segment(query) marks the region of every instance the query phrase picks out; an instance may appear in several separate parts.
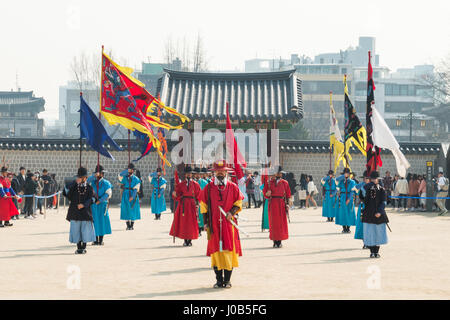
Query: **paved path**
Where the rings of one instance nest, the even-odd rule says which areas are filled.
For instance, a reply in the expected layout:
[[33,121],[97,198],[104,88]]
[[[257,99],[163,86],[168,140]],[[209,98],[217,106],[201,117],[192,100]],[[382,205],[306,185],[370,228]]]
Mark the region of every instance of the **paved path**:
[[393,233],[389,233],[389,244],[380,248],[381,259],[368,259],[368,250],[362,250],[362,241],[353,239],[354,226],[351,234],[341,234],[341,228],[321,217],[321,209],[297,210],[291,211],[290,236],[281,249],[274,249],[266,231],[262,233],[260,229],[261,210],[257,209],[244,210],[242,216],[249,220],[240,224],[251,234],[250,238],[242,237],[243,255],[240,260],[240,267],[233,272],[232,289],[211,289],[215,280],[206,251],[206,240],[205,236],[193,241],[193,247],[182,247],[182,240],[177,239],[175,245],[168,234],[173,217],[170,213],[162,215],[162,220],[155,222],[147,207],[142,210],[143,219],[135,224],[135,231],[126,231],[126,224],[119,220],[119,208],[113,207],[111,211],[113,234],[105,237],[105,247],[88,247],[87,255],[74,255],[75,246],[68,242],[69,223],[65,219],[65,212],[48,211],[46,218],[14,221],[14,227],[0,229],[0,264],[4,276],[0,288],[0,299],[450,299],[450,216],[437,217],[436,213],[389,213]]

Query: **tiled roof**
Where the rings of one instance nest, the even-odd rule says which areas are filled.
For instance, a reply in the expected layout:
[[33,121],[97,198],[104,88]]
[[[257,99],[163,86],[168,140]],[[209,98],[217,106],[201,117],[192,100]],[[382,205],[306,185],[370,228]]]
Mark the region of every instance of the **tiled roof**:
[[198,73],[174,71],[165,69],[160,91],[162,101],[167,105],[195,120],[221,120],[226,119],[226,103],[229,102],[230,108],[230,117],[234,120],[273,120],[284,119],[295,121],[303,118],[303,112],[301,82],[297,77],[294,70],[275,72],[253,73]]
[[0,106],[10,106],[20,108],[27,107],[36,108],[38,112],[44,111],[45,100],[41,97],[34,97],[33,91],[0,91]]

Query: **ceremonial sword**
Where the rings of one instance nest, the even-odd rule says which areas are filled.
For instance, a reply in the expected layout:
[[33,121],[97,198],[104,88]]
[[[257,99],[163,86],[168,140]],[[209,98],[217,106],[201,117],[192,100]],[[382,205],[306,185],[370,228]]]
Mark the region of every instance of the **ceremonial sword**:
[[[249,234],[242,229],[238,227],[233,220],[229,220],[230,223],[238,230],[244,234],[248,237],[249,237]],[[222,214],[226,217],[227,217],[227,216],[226,212],[221,208],[223,207],[218,206],[219,209]]]

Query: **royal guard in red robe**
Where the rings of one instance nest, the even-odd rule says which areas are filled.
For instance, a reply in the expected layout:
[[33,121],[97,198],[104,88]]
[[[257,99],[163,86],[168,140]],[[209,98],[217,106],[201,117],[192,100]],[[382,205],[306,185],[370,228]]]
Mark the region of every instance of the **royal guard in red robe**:
[[264,196],[269,200],[268,214],[269,218],[269,223],[270,239],[274,241],[273,247],[281,248],[282,246],[281,241],[288,239],[288,235],[289,201],[291,194],[288,182],[282,178],[283,171],[279,166],[274,178],[272,177],[264,187],[263,192]]
[[[237,185],[227,178],[227,174],[230,170],[226,165],[224,160],[215,163],[212,169],[215,175],[212,181],[207,184],[202,190],[200,194],[200,208],[204,218],[204,227],[208,235],[207,255],[211,257],[211,266],[215,271],[217,281],[213,288],[231,288],[230,280],[233,268],[238,267],[238,257],[242,255],[239,233],[237,229],[232,225],[231,220],[237,225],[236,215],[242,210],[242,201],[244,198]],[[219,207],[221,207],[226,216],[220,211]]]
[[[6,167],[1,167],[0,186],[0,227],[9,226],[13,226],[10,222],[11,217],[19,215],[18,211],[11,198],[16,198],[19,202],[21,199],[14,191],[11,187],[11,183],[7,176],[8,176],[8,171]],[[3,221],[6,223],[3,226]]]
[[173,195],[178,203],[174,216],[174,218],[170,232],[171,236],[180,238],[185,240],[183,246],[192,246],[192,240],[197,239],[199,235],[198,216],[198,199],[201,189],[198,183],[192,179],[192,168],[188,165],[185,169],[185,179],[176,185]]

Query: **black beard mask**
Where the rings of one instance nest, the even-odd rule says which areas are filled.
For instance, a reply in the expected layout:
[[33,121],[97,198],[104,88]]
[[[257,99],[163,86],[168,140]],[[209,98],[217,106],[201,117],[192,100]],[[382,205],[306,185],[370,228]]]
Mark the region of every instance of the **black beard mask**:
[[217,175],[218,180],[223,184],[223,182],[225,177],[221,175]]

